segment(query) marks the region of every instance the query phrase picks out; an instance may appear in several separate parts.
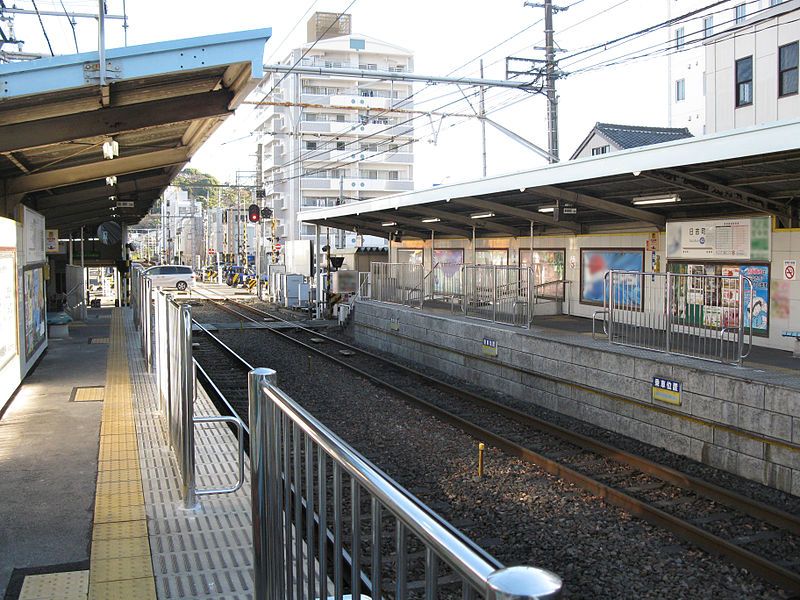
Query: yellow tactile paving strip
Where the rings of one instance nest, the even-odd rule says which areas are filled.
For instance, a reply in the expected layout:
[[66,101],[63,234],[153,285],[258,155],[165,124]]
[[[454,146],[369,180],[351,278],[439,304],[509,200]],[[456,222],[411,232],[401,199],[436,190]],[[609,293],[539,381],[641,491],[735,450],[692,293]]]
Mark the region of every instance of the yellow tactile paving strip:
[[101,386],[93,386],[91,387],[75,387],[73,394],[72,401],[79,402],[102,401],[104,398],[105,388]]
[[89,571],[74,571],[48,574],[32,575],[26,576],[18,600],[86,600],[89,578]]
[[156,595],[146,519],[137,441],[131,392],[132,388],[126,349],[125,328],[121,309],[113,309],[103,410],[101,425],[94,523],[90,566],[88,600],[108,600],[126,598],[141,600],[156,599]]

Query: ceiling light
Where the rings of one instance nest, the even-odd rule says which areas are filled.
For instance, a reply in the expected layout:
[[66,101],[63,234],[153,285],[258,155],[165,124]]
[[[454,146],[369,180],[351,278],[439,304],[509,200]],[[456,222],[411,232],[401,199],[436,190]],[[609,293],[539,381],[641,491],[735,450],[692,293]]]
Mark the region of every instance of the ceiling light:
[[470,215],[470,218],[474,219],[478,219],[489,218],[496,216],[494,212],[481,212],[479,213],[475,213]]
[[538,209],[538,212],[543,213],[553,213],[555,209],[556,208],[551,206],[549,207],[542,207]]
[[657,194],[659,195],[642,196],[633,198],[632,203],[635,205],[647,205],[664,204],[680,202],[680,196],[677,194]]
[[426,218],[422,219],[422,222],[425,223],[431,223],[440,222],[441,220],[440,218],[432,217],[428,218]]
[[397,223],[392,221],[388,222],[384,222],[380,224],[384,227],[392,227],[397,225]]
[[106,177],[106,184],[109,186],[113,186],[117,184],[117,177],[115,176],[108,176],[110,177]]
[[109,201],[116,202],[117,200],[117,196],[113,195],[112,195],[110,196],[109,197]]
[[119,155],[119,145],[117,141],[112,139],[104,142],[102,147],[103,151],[103,155],[105,159],[113,159]]
[[521,187],[520,189],[519,187],[519,191],[522,193],[523,193],[527,190],[526,189],[525,187]]

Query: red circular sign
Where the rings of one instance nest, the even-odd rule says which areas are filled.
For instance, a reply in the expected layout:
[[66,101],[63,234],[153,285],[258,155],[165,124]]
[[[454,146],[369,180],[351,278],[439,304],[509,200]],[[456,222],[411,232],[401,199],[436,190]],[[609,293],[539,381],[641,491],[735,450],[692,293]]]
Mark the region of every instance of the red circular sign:
[[282,247],[281,243],[275,243],[273,246],[274,251],[280,251]]
[[795,275],[795,268],[791,265],[787,265],[785,268],[785,276],[787,280],[790,280],[794,279]]

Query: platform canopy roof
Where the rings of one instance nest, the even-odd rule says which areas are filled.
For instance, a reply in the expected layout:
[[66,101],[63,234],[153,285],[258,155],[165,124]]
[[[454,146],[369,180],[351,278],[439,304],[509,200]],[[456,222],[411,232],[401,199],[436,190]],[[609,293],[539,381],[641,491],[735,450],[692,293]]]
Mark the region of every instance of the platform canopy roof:
[[[139,222],[168,184],[225,118],[229,117],[262,76],[264,45],[272,34],[270,28],[134,46],[106,51],[107,78],[105,86],[100,84],[98,51],[0,65],[0,198],[4,198],[7,214],[20,202],[45,214],[47,226],[68,231],[109,220],[115,201],[133,202],[133,207],[116,209],[117,221],[132,224]],[[118,143],[118,157],[104,159],[103,143],[112,140]],[[107,185],[106,177],[116,176],[116,186]]]
[[646,226],[663,231],[666,221],[751,215],[775,215],[779,226],[797,226],[800,197],[800,121],[790,121],[687,139],[546,166],[526,171],[302,212],[298,217],[304,222],[388,238],[394,231],[408,237],[471,237],[474,225],[479,236],[527,236],[533,221],[538,232],[585,233],[593,231]]

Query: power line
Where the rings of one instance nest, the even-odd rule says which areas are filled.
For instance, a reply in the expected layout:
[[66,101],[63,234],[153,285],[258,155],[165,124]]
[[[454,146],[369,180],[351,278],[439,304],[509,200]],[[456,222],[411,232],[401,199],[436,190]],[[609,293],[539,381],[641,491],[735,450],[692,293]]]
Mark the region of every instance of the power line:
[[55,56],[43,21],[35,0],[31,0],[35,11],[37,15],[40,25],[46,41],[51,54],[51,56]]

